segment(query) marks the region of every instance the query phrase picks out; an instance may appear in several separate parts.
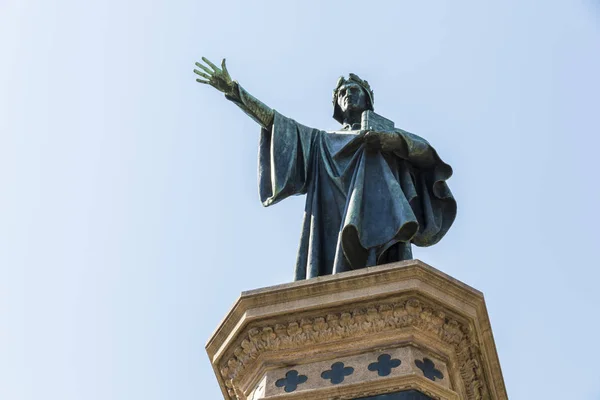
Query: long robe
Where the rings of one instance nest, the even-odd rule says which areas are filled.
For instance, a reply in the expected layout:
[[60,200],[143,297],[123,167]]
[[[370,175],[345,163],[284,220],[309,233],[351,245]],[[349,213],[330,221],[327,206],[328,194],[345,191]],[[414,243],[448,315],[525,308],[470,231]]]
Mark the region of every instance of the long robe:
[[410,243],[420,246],[429,246],[438,242],[449,229],[456,216],[456,203],[445,181],[452,175],[452,168],[443,162],[427,141],[413,134],[400,130],[395,131],[404,141],[405,154],[382,152],[365,147],[358,130],[327,132],[303,126],[295,121],[275,112],[272,129],[262,129],[259,147],[259,192],[263,206],[270,206],[291,195],[307,194],[303,225],[295,272],[295,280],[299,280],[412,258]]

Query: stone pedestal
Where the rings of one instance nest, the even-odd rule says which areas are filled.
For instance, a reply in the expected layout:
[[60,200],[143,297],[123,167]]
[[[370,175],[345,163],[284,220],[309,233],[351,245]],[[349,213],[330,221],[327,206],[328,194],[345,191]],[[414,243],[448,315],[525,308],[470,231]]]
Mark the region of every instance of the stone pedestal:
[[417,260],[412,260],[251,291],[243,293],[209,341],[206,348],[225,398],[234,400],[333,399],[394,400],[407,399],[508,399],[482,293]]

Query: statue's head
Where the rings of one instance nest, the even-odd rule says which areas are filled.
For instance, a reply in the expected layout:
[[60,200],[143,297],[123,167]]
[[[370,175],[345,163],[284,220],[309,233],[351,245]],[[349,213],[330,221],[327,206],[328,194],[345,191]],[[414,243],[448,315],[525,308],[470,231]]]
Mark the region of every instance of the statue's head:
[[347,80],[344,76],[339,78],[335,89],[333,93],[333,103],[334,107],[333,118],[339,122],[343,123],[345,113],[361,114],[364,110],[374,110],[374,94],[367,81],[363,80],[351,72]]

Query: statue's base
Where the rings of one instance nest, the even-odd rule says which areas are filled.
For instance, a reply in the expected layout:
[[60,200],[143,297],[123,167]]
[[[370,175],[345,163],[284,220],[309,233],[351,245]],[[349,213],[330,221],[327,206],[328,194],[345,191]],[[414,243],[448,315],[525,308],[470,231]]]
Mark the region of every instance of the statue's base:
[[480,292],[417,260],[411,260],[251,291],[243,293],[207,344],[207,351],[226,399],[252,400],[265,399],[341,399],[387,400],[416,399],[507,399],[506,392],[483,296]]

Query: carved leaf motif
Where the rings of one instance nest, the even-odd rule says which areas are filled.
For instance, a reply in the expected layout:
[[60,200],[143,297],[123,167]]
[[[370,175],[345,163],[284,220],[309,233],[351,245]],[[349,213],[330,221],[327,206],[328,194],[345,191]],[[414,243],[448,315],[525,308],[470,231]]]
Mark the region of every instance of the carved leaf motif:
[[244,374],[244,370],[261,352],[294,349],[314,344],[335,341],[350,337],[360,337],[371,333],[414,326],[436,335],[445,342],[454,346],[461,367],[460,374],[466,385],[468,400],[487,398],[487,388],[482,376],[477,344],[473,342],[472,326],[448,317],[443,311],[427,305],[416,299],[412,298],[405,301],[353,309],[351,312],[330,313],[324,316],[289,321],[286,325],[280,324],[258,328],[251,328],[233,351],[233,356],[221,365],[220,369],[230,396],[235,400],[236,383]]

